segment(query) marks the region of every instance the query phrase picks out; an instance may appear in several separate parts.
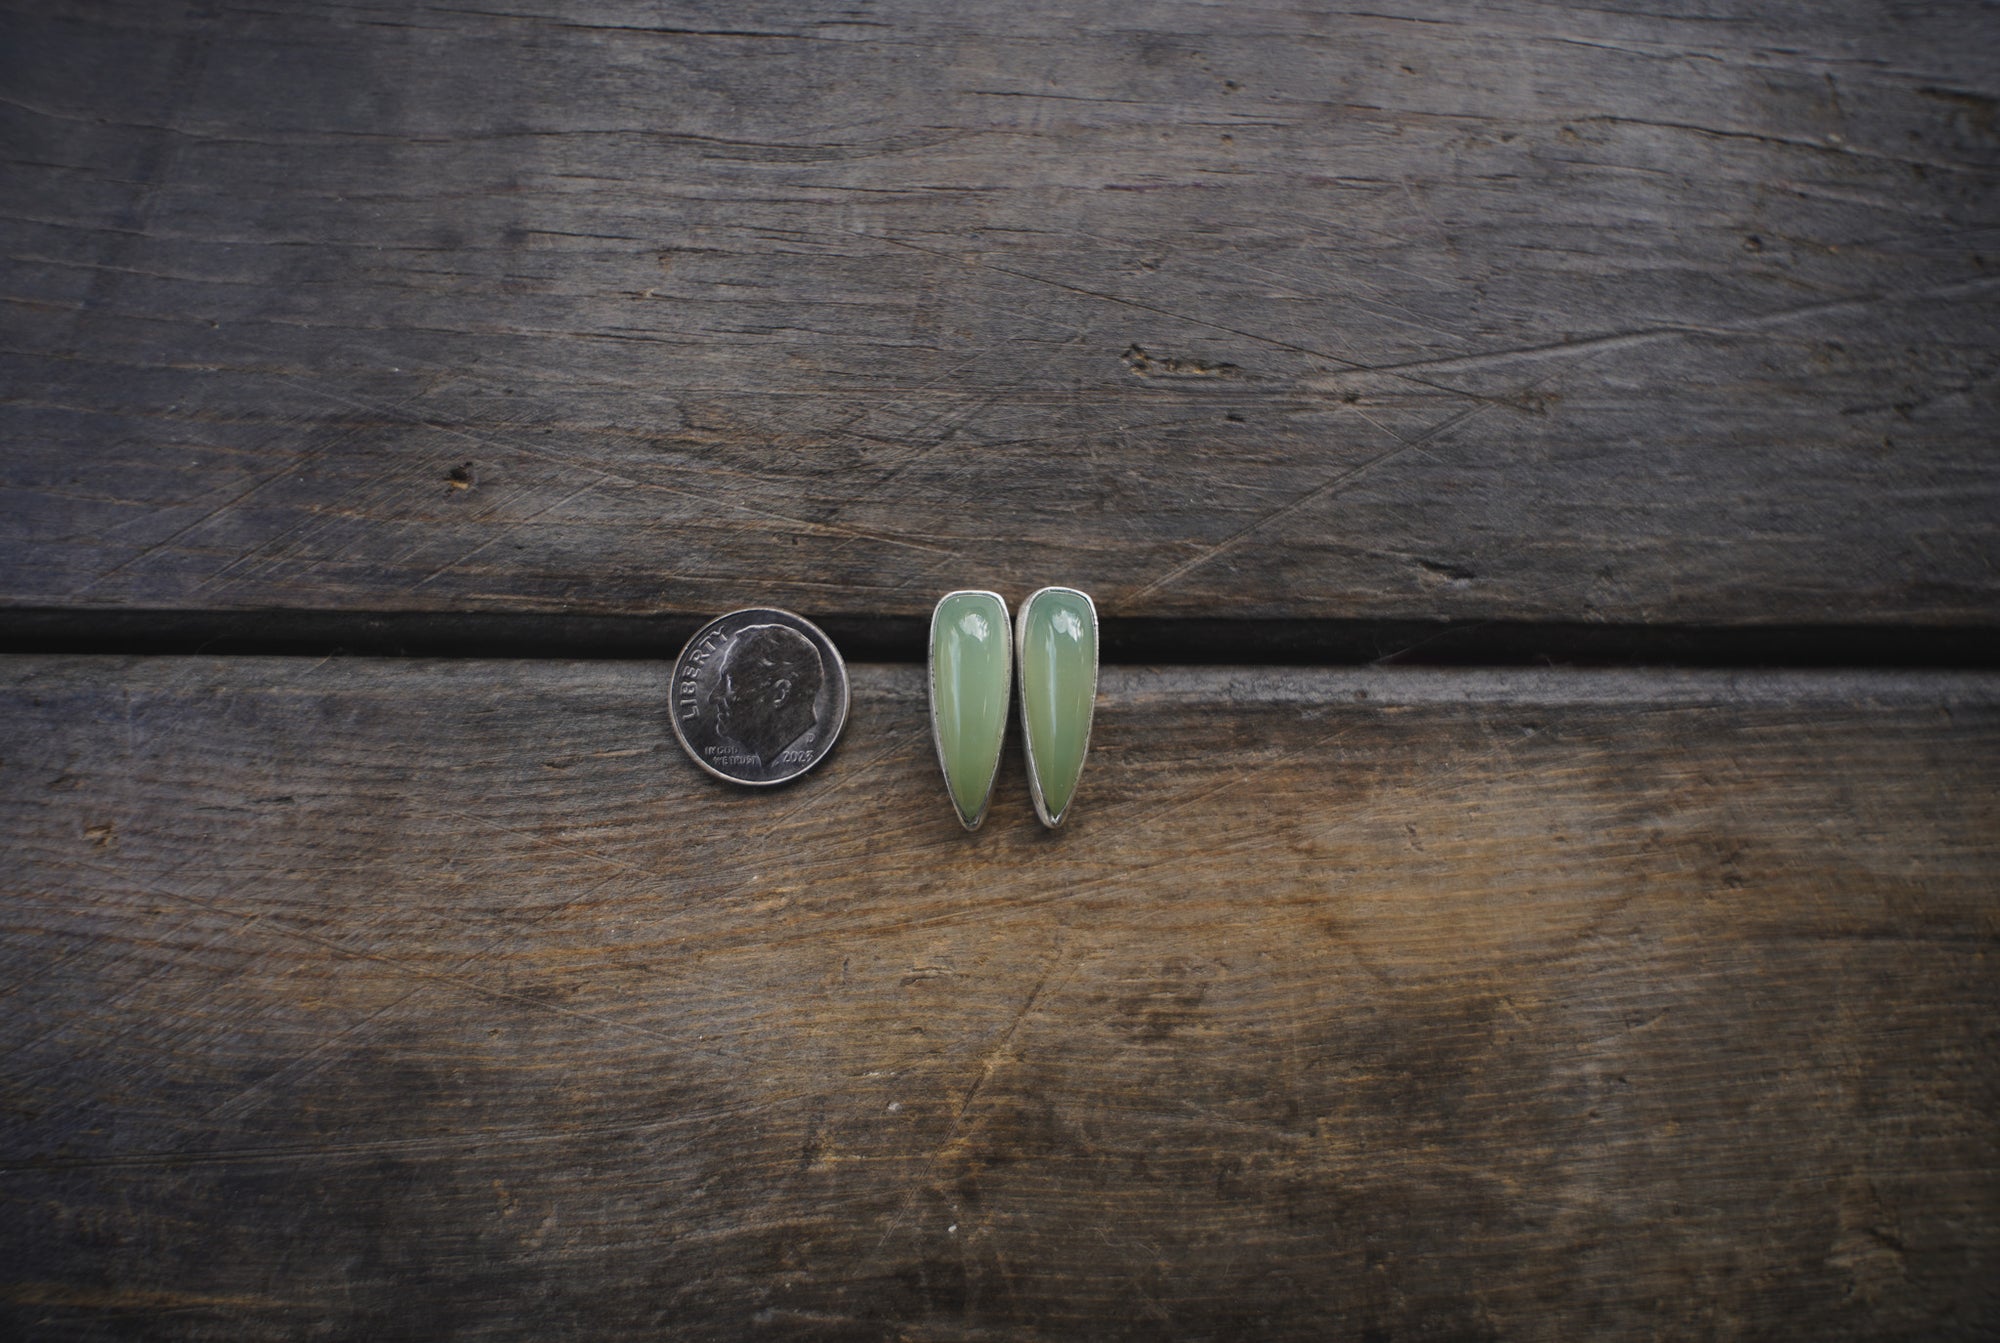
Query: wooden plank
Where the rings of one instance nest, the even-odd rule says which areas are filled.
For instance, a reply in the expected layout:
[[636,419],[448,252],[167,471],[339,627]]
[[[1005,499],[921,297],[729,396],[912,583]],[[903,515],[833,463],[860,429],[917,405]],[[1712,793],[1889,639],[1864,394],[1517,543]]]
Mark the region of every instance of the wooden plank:
[[819,774],[774,795],[733,790],[698,773],[670,743],[659,667],[645,664],[17,658],[0,663],[0,919],[0,1316],[13,1336],[783,1338],[1989,1337],[1999,1325],[2000,984],[1993,972],[2000,856],[2000,677],[1106,670],[1096,746],[1072,829],[1043,833],[1011,759],[985,830],[963,834],[936,778],[915,669],[859,667],[849,736]]
[[826,614],[916,615],[946,587],[1082,584],[1114,615],[1993,625],[2000,610],[1993,271],[2000,15],[1992,6],[1717,3],[1676,15],[1536,2],[1474,7],[1415,0],[1375,12],[1171,0],[1097,10],[1019,0],[964,8],[895,0],[852,13],[786,0],[756,5],[279,5],[181,10],[147,3],[34,5],[11,19],[0,212],[6,250],[0,601],[15,606],[710,614],[754,599]]

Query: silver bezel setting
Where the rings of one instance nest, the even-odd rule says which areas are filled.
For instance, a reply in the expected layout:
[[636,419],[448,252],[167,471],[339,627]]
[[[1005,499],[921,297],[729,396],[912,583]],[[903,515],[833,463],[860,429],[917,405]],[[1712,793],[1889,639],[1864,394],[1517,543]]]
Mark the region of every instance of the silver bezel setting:
[[[1082,758],[1087,761],[1094,721],[1094,706],[1101,659],[1099,622],[1095,603],[1088,594],[1078,589],[1058,585],[1038,589],[1022,601],[1015,619],[1014,664],[1018,678],[1024,665],[1026,628],[1028,613],[1037,599],[1048,592],[1068,593],[1081,598],[1090,614],[1092,629],[1092,709],[1085,731]],[[1034,751],[1033,739],[1026,720],[1025,684],[1017,684],[1016,695],[1022,717],[1022,734],[1032,801],[1038,818],[1049,829],[1060,828],[1075,803],[1077,792],[1073,792],[1063,811],[1052,816],[1047,808]],[[1076,790],[1081,790],[1081,773]]]
[[[1006,601],[999,593],[988,590],[960,589],[945,593],[934,607],[930,625],[927,649],[929,710],[934,748],[954,813],[967,831],[977,831],[986,819],[1004,755],[1004,741],[1011,710],[1002,716],[1002,750],[996,756],[994,767],[986,785],[978,811],[969,820],[959,808],[945,761],[938,722],[937,700],[936,630],[938,615],[947,599],[952,597],[969,595],[991,597],[999,606],[1003,629],[1011,623]],[[1002,639],[1002,648],[1006,663],[1003,673],[1003,682],[1011,697],[1014,684],[1014,640]]]

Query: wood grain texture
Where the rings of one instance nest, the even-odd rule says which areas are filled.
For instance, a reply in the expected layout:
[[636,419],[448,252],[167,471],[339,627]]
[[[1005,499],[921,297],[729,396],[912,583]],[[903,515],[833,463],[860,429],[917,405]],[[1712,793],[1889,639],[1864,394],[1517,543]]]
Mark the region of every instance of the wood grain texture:
[[1535,2],[1323,9],[1286,3],[994,4],[577,3],[165,5],[14,5],[4,87],[0,601],[17,606],[709,613],[758,600],[823,613],[917,615],[945,588],[1080,584],[1112,615],[1988,625],[2000,615],[2000,458],[1993,453],[2000,13],[1992,4],[1719,3],[1668,13]]
[[1106,670],[1094,753],[1074,820],[1054,836],[1034,825],[1013,751],[985,831],[962,833],[935,774],[917,669],[859,667],[850,735],[820,773],[779,794],[742,793],[701,776],[670,743],[659,668],[637,664],[9,658],[0,700],[0,1088],[0,1322],[34,1338],[1323,1338],[1990,1337],[2000,1324],[2000,1027],[1994,961],[2000,854],[2000,678],[1952,676]]

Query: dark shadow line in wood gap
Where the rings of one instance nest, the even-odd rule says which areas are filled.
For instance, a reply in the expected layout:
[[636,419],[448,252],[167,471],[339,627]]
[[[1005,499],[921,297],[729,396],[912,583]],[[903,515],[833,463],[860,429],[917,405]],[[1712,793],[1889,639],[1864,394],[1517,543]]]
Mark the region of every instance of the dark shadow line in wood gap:
[[[1102,661],[1128,665],[1661,666],[1767,668],[2000,668],[2000,627],[1983,625],[1785,624],[1645,624],[1514,620],[1140,617],[1103,616],[1101,624]],[[0,608],[0,653],[252,656],[389,656],[525,659],[668,660],[710,615],[622,615],[504,612],[406,612]],[[821,616],[806,612],[853,662],[921,663],[926,658],[927,616]]]

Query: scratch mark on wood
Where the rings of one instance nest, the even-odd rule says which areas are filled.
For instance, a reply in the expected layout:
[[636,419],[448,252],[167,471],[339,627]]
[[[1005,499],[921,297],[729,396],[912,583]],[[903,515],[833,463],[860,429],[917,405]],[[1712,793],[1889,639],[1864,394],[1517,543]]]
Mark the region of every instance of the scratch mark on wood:
[[1933,286],[1905,293],[1881,292],[1816,303],[1704,325],[1666,325],[1452,357],[1355,367],[1339,373],[1303,379],[1299,386],[1312,391],[1339,392],[1351,389],[1358,374],[1399,373],[1414,369],[1448,372],[1470,371],[1519,363],[1588,356],[1675,339],[1749,334],[1777,328],[1799,319],[1862,311],[1884,304],[1918,303],[1985,296],[2000,290],[2000,278],[1984,278]]
[[1340,489],[1368,472],[1434,440],[1490,408],[1491,403],[1484,403],[1455,413],[1419,435],[1400,441],[1393,447],[1355,466],[1343,470],[1284,505],[1259,517],[1149,582],[1125,594],[1120,600],[1136,604],[1150,594],[1174,583],[1196,569],[1225,553],[1259,530],[1323,499],[1337,494]]
[[[452,986],[475,995],[596,1024],[610,1030],[670,1043],[680,1048],[688,1048],[687,1042],[670,1034],[633,1023],[569,1007],[529,995],[494,988],[457,973],[431,969],[392,957],[356,949],[339,941],[256,914],[247,914],[199,897],[134,878],[128,873],[96,864],[78,864],[105,877],[132,883],[152,894],[186,904],[241,922],[245,927],[258,924],[283,937],[316,945],[343,958],[373,963],[419,979]],[[700,1046],[694,1051],[733,1058],[732,1051],[713,1046]]]

